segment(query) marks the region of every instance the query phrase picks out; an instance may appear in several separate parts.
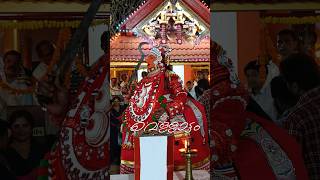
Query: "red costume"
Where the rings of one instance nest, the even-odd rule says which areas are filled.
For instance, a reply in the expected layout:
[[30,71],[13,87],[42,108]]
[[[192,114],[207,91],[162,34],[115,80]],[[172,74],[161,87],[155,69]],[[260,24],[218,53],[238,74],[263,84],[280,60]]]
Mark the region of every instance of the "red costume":
[[[178,76],[172,72],[168,70],[164,61],[165,57],[164,53],[164,49],[153,48],[150,53],[145,59],[148,64],[148,76],[141,80],[138,84],[130,100],[128,108],[124,112],[122,129],[123,137],[121,159],[121,173],[133,173],[134,169],[134,160],[133,137],[141,135],[143,133],[148,133],[149,129],[148,125],[152,124],[157,126],[153,127],[157,131],[163,130],[164,132],[171,128],[167,127],[169,123],[187,124],[194,127],[198,125],[199,128],[197,132],[192,129],[190,135],[192,140],[191,147],[198,149],[198,155],[193,160],[193,162],[195,169],[209,169],[209,151],[205,111],[202,105],[193,99],[187,96],[187,92],[183,89]],[[186,135],[181,131],[175,133],[174,162],[174,169],[179,170],[183,169],[185,164],[185,159],[180,154],[179,149],[184,147],[183,142],[178,140]],[[140,130],[135,131],[133,128],[139,128],[140,126],[147,127]],[[156,113],[160,111],[161,112],[159,116]]]
[[275,179],[308,179],[307,173],[303,163],[302,155],[299,146],[293,137],[289,136],[285,131],[274,124],[252,113],[246,111],[246,107],[248,99],[248,94],[241,85],[234,71],[231,60],[225,57],[222,47],[211,41],[211,57],[213,70],[212,77],[213,85],[211,89],[206,92],[200,100],[209,106],[207,114],[211,114],[209,126],[210,126],[209,134],[211,151],[211,170],[214,177],[224,177],[226,178],[251,180],[262,179],[268,180]]
[[96,65],[95,64],[89,75],[82,84],[79,89],[77,98],[68,112],[65,118],[61,124],[61,128],[58,141],[48,156],[49,164],[49,175],[51,179],[63,180],[68,179],[107,179],[108,174],[109,160],[109,120],[106,112],[109,107],[109,91],[107,74],[109,70],[107,66],[107,55],[100,59]]

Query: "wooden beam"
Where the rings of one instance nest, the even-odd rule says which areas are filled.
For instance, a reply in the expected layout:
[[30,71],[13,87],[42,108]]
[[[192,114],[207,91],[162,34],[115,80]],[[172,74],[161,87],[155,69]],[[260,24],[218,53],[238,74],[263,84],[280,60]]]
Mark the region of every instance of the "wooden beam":
[[319,10],[320,8],[320,2],[294,2],[290,3],[211,3],[210,6],[210,10],[213,11],[249,11],[270,10]]
[[[0,11],[2,13],[22,13],[20,12],[28,13],[32,13],[47,12],[45,13],[54,12],[86,12],[90,4],[88,3],[76,3],[72,2],[68,3],[58,2],[39,2],[41,1],[33,2],[14,2],[4,1],[6,2],[1,2]],[[110,8],[111,4],[109,3],[104,3],[100,8],[98,12],[110,12]]]

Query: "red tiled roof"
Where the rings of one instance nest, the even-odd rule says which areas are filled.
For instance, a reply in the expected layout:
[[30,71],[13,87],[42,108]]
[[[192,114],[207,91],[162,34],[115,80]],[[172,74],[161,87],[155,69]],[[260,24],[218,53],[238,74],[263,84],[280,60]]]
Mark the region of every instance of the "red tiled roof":
[[[203,39],[199,45],[194,46],[190,43],[185,43],[181,45],[174,43],[167,44],[172,50],[171,55],[170,53],[171,62],[209,62],[210,56],[210,39]],[[138,50],[139,43],[145,41],[141,38],[132,36],[120,36],[111,42],[111,62],[137,62],[141,55]],[[146,54],[149,52],[150,48],[147,44],[143,49]]]

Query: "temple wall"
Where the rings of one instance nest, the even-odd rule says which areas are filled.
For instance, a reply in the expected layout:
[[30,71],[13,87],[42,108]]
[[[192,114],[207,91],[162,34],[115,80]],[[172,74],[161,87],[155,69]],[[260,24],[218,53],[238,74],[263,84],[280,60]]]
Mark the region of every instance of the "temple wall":
[[211,35],[210,36],[213,40],[219,44],[226,50],[228,55],[233,61],[236,67],[237,67],[238,62],[237,51],[238,51],[237,44],[237,13],[235,12],[211,12],[211,20],[210,25],[211,29],[210,31]]
[[109,29],[107,25],[97,25],[99,26],[90,27],[89,30],[88,34],[89,38],[89,64],[91,65],[99,59],[99,57],[103,55],[104,53],[100,46],[100,38],[103,32]]
[[255,59],[259,56],[261,47],[260,44],[261,29],[260,14],[259,12],[238,12],[237,15],[237,20],[238,48],[237,58],[238,62],[238,74],[241,81],[242,82],[246,82],[246,80],[244,72],[244,68],[248,62]]

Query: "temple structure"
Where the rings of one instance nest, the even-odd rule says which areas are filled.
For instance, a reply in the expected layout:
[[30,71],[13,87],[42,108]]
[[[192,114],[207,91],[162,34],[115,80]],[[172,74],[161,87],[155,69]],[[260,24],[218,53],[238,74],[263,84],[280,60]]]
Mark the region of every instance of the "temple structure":
[[[210,12],[208,6],[204,3],[198,0],[180,0],[176,1],[168,0],[155,0],[142,3],[127,19],[117,26],[119,33],[112,37],[111,42],[111,77],[117,77],[126,71],[129,75],[140,58],[140,54],[137,48],[140,42],[147,42],[150,44],[143,47],[144,51],[148,52],[153,45],[161,44],[166,45],[171,49],[170,58],[170,64],[175,72],[181,77],[183,81],[193,80],[197,71],[201,70],[209,73],[210,44]],[[139,71],[146,69],[146,65],[144,62]]]

